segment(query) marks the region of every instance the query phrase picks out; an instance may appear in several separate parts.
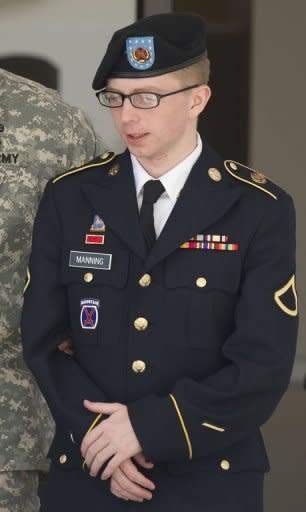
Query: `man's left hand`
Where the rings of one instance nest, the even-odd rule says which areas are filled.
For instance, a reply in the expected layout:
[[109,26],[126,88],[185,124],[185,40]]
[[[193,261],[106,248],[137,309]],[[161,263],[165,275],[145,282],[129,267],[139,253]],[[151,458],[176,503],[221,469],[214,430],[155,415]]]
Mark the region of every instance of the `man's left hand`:
[[105,462],[110,459],[101,476],[103,480],[109,478],[120,464],[125,460],[138,454],[142,449],[136,436],[129,418],[127,406],[119,403],[97,403],[84,400],[84,406],[89,410],[93,412],[109,415],[109,417],[96,426],[93,430],[87,433],[82,440],[81,451],[86,464],[90,471],[90,475],[95,477]]

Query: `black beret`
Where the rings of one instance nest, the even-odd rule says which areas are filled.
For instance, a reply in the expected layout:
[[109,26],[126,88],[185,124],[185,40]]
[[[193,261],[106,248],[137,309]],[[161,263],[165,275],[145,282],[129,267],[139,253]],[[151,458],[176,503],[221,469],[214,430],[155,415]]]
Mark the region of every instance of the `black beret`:
[[144,18],[115,32],[111,40],[93,81],[93,89],[99,90],[106,86],[107,79],[111,77],[136,78],[156,76],[171,72],[188,66],[198,61],[207,54],[206,45],[206,24],[200,15],[193,13],[180,12],[178,13],[169,13],[156,15]]

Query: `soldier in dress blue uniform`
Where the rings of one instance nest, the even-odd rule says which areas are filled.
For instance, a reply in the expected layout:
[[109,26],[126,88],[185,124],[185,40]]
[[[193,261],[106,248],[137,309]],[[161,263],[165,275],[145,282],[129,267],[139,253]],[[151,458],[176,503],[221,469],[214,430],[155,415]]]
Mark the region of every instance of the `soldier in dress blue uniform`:
[[[171,13],[145,18],[115,33],[92,83],[101,104],[111,110],[117,129],[128,149],[122,154],[106,153],[85,165],[60,175],[48,183],[35,222],[22,322],[24,355],[50,407],[58,428],[49,452],[52,463],[47,489],[42,503],[41,512],[129,511],[133,510],[195,512],[261,512],[263,508],[263,477],[270,467],[260,431],[288,386],[295,353],[298,308],[295,281],[295,216],[292,198],[265,176],[233,160],[221,158],[197,132],[197,117],[204,111],[210,95],[205,23],[200,16],[190,13]],[[58,350],[59,342],[72,334],[75,352],[72,357]]]

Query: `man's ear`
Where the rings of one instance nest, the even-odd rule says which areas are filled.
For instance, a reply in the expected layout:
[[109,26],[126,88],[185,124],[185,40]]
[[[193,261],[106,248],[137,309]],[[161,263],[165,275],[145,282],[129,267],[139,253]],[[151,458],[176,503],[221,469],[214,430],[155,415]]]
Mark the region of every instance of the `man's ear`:
[[202,111],[206,108],[208,102],[211,96],[211,90],[209,86],[204,84],[203,84],[193,90],[192,98],[191,113],[192,118],[198,117]]

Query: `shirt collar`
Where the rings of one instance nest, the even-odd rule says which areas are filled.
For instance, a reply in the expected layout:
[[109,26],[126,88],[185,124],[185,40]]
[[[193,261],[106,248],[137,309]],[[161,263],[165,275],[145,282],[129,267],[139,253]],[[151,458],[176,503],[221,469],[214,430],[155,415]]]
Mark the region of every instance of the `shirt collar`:
[[[164,187],[166,192],[174,204],[176,201],[180,192],[184,185],[192,168],[199,157],[202,151],[203,144],[199,133],[197,133],[197,145],[193,152],[177,165],[159,178]],[[144,184],[148,181],[154,179],[141,165],[134,155],[130,154],[132,163],[137,197],[141,194]]]

